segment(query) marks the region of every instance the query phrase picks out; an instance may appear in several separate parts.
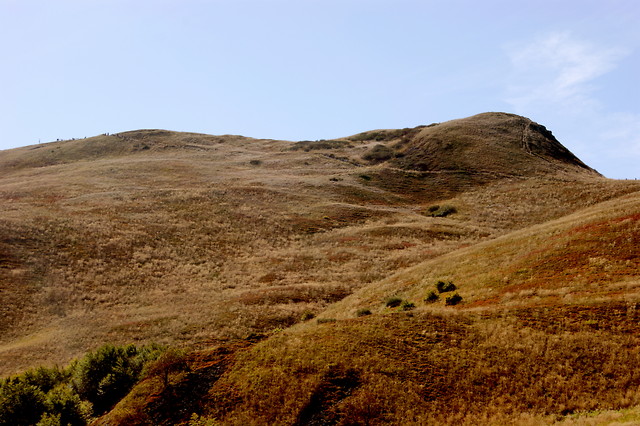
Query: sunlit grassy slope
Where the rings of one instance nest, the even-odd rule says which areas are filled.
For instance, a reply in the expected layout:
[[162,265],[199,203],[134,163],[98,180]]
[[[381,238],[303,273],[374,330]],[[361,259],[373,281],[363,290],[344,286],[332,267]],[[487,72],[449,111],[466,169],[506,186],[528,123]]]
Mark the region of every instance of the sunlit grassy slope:
[[[596,205],[572,215],[440,256],[365,287],[327,309],[318,320],[300,324],[265,341],[246,354],[210,391],[209,415],[232,424],[247,424],[327,422],[345,424],[464,424],[544,424],[562,420],[588,424],[588,418],[575,418],[577,414],[626,408],[640,403],[639,345],[640,317],[640,193]],[[441,301],[430,303],[423,300],[438,280],[453,280],[464,302],[448,307]],[[392,295],[414,303],[414,309],[388,308],[384,302]],[[371,311],[371,315],[357,317],[363,307]]]
[[[11,374],[39,364],[62,364],[104,343],[158,342],[200,352],[191,357],[193,370],[163,394],[147,381],[111,415],[153,424],[185,421],[193,411],[232,424],[305,424],[383,422],[407,423],[481,421],[551,422],[558,415],[598,409],[614,410],[636,404],[636,378],[628,363],[636,362],[635,317],[638,259],[638,182],[607,180],[575,158],[542,126],[512,114],[492,113],[411,129],[372,131],[337,140],[292,142],[147,130],[0,151],[0,374]],[[423,301],[438,280],[454,282],[463,303],[453,306]],[[383,301],[395,296],[415,304],[415,309],[386,308]],[[367,309],[373,315],[357,317]]]

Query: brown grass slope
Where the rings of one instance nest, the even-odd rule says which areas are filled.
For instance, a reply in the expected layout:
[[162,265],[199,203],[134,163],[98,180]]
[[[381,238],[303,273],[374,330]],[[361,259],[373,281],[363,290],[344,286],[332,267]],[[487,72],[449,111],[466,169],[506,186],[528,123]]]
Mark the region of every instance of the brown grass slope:
[[574,169],[580,171],[593,171],[557,141],[550,131],[543,126],[524,117],[503,113],[485,113],[471,117],[433,125],[423,128],[411,139],[398,144],[399,155],[391,162],[401,168],[434,171],[460,172],[470,174],[479,174],[512,175],[516,176],[546,174],[559,170]]
[[[224,424],[546,424],[562,421],[581,424],[603,424],[591,419],[594,412],[623,409],[640,404],[640,375],[635,367],[640,360],[639,322],[640,282],[640,198],[639,192],[577,212],[566,217],[446,254],[363,288],[327,309],[320,318],[291,328],[257,345],[211,386],[206,414]],[[438,280],[453,280],[465,301],[456,307],[423,301]],[[392,295],[415,303],[415,309],[389,308],[383,302]],[[357,317],[358,309],[368,308],[373,315]],[[609,414],[607,419],[622,418],[622,414]]]
[[[357,289],[430,259],[609,200],[637,191],[638,183],[606,180],[568,155],[550,138],[535,143],[550,145],[548,154],[530,147],[511,142],[500,150],[505,165],[498,169],[492,165],[493,155],[477,156],[476,151],[491,153],[500,137],[485,137],[493,127],[514,128],[505,138],[520,134],[527,119],[493,113],[427,127],[370,132],[334,141],[292,142],[147,130],[21,148],[0,153],[0,357],[0,373],[6,375],[40,364],[64,363],[104,343],[155,342],[195,349],[224,345],[276,332],[321,311]],[[464,150],[455,155],[477,160],[471,180],[461,168],[454,173],[448,156],[442,157],[442,166],[422,170],[411,158],[428,133],[451,127],[451,145],[464,139]],[[426,212],[434,204],[455,206],[458,212],[446,217],[430,217]],[[371,155],[380,144],[394,155]],[[494,296],[478,290],[478,304]]]
[[484,113],[472,117],[433,124],[412,129],[374,131],[352,136],[351,140],[368,142],[367,150],[362,158],[370,163],[379,165],[372,183],[386,189],[395,190],[399,189],[418,198],[433,197],[448,198],[498,180],[504,179],[565,174],[573,179],[577,176],[600,176],[597,172],[588,167],[563,146],[557,140],[545,127],[524,117],[505,113]]

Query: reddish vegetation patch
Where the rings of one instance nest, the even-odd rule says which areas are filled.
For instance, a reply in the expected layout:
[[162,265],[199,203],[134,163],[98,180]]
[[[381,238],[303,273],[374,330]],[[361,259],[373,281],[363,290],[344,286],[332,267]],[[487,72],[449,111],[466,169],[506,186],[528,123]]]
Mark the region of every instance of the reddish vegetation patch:
[[621,334],[638,335],[640,331],[640,304],[627,302],[613,301],[607,303],[588,305],[568,305],[548,304],[544,306],[522,308],[512,312],[523,325],[548,332],[575,332],[583,330],[604,330]]
[[[511,291],[537,287],[556,287],[564,285],[576,277],[580,277],[580,280],[601,281],[611,281],[618,277],[636,274],[640,265],[640,228],[638,224],[640,215],[632,215],[610,221],[595,223],[574,228],[563,235],[570,238],[564,241],[556,241],[554,245],[527,255],[526,259],[532,259],[523,265],[531,269],[532,280],[526,284],[512,286],[504,290]],[[523,267],[519,264],[517,268]]]
[[468,303],[465,304],[465,308],[472,308],[496,305],[500,302],[500,297],[491,297],[493,298],[481,299],[483,300],[478,300]]
[[621,222],[629,220],[631,221],[640,222],[640,213],[635,213],[637,214],[633,214],[626,216],[618,218],[612,220],[612,222]]
[[[567,235],[572,236],[576,234],[582,234],[605,233],[612,230],[614,224],[618,224],[624,222],[629,222],[624,225],[632,225],[632,222],[636,222],[640,222],[640,213],[637,213],[604,221],[591,223],[572,228],[560,235]],[[637,226],[637,223],[634,225]]]
[[388,250],[403,250],[408,248],[415,247],[417,244],[404,241],[403,242],[397,243],[390,243],[385,245],[384,248]]

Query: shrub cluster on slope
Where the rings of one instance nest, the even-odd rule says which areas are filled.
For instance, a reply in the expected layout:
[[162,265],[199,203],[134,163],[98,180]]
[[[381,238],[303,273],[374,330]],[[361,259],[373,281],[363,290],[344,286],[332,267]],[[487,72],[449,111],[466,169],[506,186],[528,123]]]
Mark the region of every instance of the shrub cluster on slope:
[[138,348],[133,345],[123,346],[106,345],[88,354],[65,369],[40,367],[27,371],[23,374],[0,381],[0,425],[15,426],[40,424],[81,426],[88,423],[91,418],[105,413],[127,394],[140,378],[146,364],[159,356],[163,352],[160,347],[151,345]]

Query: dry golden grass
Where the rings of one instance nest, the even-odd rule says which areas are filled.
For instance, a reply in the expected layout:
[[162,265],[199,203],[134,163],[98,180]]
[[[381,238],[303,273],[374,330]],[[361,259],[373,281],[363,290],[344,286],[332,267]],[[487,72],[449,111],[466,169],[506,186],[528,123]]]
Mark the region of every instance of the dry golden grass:
[[[604,424],[626,418],[633,423],[640,403],[640,379],[634,366],[640,361],[638,272],[640,264],[640,194],[635,193],[590,207],[566,217],[446,254],[363,288],[324,311],[318,320],[298,325],[262,343],[246,354],[224,377],[212,385],[208,415],[227,424],[298,424],[310,421],[326,421],[347,424]],[[465,302],[455,307],[421,302],[438,278],[454,281]],[[384,299],[392,294],[414,302],[418,307],[408,312],[385,306]],[[356,318],[356,310],[367,307],[374,315]]]
[[502,314],[480,316],[467,314],[396,313],[340,321],[333,323],[299,326],[260,344],[240,359],[236,367],[212,385],[208,415],[226,424],[295,424],[303,419],[332,419],[342,424],[497,424],[507,420],[507,424],[518,424],[526,415],[548,423],[572,413],[632,407],[640,403],[640,380],[636,370],[630,367],[638,362],[637,318],[628,318],[626,327],[615,319],[607,330],[595,330],[587,323],[576,323],[574,328],[558,329],[526,326],[526,319],[545,315],[541,309],[521,318]]
[[[0,152],[0,374],[7,375],[41,364],[63,364],[104,343],[156,342],[196,350],[269,338],[237,361],[225,364],[226,374],[211,381],[209,395],[193,409],[228,423],[264,424],[361,419],[375,423],[534,424],[571,420],[569,413],[614,410],[638,404],[633,374],[618,366],[635,361],[637,342],[629,331],[638,299],[638,182],[605,180],[547,140],[523,118],[490,114],[419,129],[370,132],[331,146],[331,141],[306,144],[299,150],[290,142],[146,130]],[[591,394],[587,377],[572,376],[563,358],[579,352],[590,366],[604,360],[587,349],[592,346],[614,354],[603,375]],[[464,303],[453,308],[421,301],[439,279],[455,281]],[[425,166],[423,157],[434,147],[462,140],[453,165],[448,157]],[[384,307],[383,300],[395,294],[418,305],[413,311],[397,312]],[[456,206],[457,213],[440,219],[424,213],[435,204]],[[402,155],[385,160],[365,158],[379,144]],[[549,394],[526,384],[533,373],[549,386]],[[113,415],[136,417],[140,412],[134,401]],[[154,386],[136,390],[141,405]],[[373,315],[356,319],[356,310],[369,308]],[[542,351],[546,370],[532,360]],[[572,385],[582,390],[573,396],[563,395]],[[515,381],[504,379],[507,369],[517,375]],[[453,369],[456,374],[432,374]],[[556,318],[560,326],[543,318]]]

